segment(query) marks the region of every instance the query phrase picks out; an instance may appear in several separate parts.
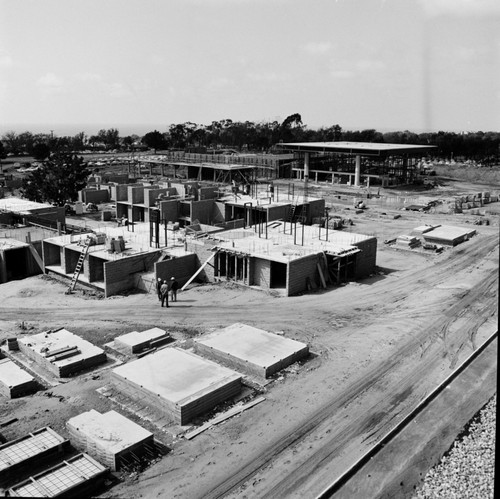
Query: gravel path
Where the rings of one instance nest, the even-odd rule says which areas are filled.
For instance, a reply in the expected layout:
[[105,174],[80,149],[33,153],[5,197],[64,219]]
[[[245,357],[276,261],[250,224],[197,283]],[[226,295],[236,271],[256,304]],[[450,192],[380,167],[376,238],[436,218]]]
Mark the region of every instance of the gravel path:
[[496,395],[488,403],[473,419],[455,442],[449,452],[444,455],[440,463],[429,470],[420,489],[415,494],[411,499],[431,499],[438,498],[449,499],[453,498],[460,499],[486,499],[494,497],[495,444],[496,412]]

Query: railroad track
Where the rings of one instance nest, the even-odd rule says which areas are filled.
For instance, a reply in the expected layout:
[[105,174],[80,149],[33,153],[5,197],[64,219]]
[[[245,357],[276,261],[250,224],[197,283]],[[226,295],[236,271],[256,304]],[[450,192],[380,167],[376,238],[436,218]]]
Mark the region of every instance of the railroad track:
[[457,368],[430,393],[406,416],[388,432],[374,445],[339,477],[316,496],[316,499],[322,499],[333,498],[342,488],[351,479],[369,462],[376,459],[381,450],[397,437],[415,418],[424,412],[431,402],[441,395],[451,384],[455,380],[469,368],[477,359],[493,342],[498,336],[498,330],[485,341],[485,342],[463,361],[461,365]]

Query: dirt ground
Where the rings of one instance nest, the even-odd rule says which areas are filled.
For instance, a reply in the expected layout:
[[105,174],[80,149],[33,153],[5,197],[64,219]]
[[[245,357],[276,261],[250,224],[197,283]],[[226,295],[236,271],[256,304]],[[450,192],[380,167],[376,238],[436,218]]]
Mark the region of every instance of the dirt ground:
[[[116,409],[148,428],[170,449],[167,455],[141,472],[123,473],[101,497],[148,497],[188,498],[215,497],[234,486],[230,497],[309,497],[318,492],[398,420],[402,418],[477,345],[496,330],[498,294],[498,220],[492,220],[493,226],[477,226],[477,235],[465,243],[439,253],[399,250],[382,243],[425,223],[472,226],[475,216],[383,210],[369,208],[365,213],[352,216],[354,232],[378,235],[377,273],[361,281],[289,298],[227,283],[195,286],[179,294],[178,302],[167,309],[160,308],[156,295],[137,293],[104,299],[91,291],[65,295],[66,285],[43,275],[0,285],[0,340],[63,327],[100,346],[121,334],[157,326],[168,330],[180,342],[238,321],[308,343],[314,355],[306,362],[289,367],[263,389],[264,402],[187,441],[177,434],[181,429],[172,425],[162,429],[128,412],[95,390],[107,386],[112,364],[17,400],[1,399],[0,421],[15,417],[18,421],[0,429],[8,440],[48,425],[66,437],[65,420],[91,408],[101,411]],[[332,445],[336,452],[319,465],[317,456]],[[481,185],[464,184],[457,189],[468,193],[483,190]]]

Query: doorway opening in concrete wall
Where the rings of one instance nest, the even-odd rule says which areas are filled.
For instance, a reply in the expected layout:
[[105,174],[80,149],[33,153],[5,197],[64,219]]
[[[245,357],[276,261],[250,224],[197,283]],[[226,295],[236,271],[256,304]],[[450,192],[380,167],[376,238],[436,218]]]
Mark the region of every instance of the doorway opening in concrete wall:
[[271,261],[271,269],[270,288],[286,288],[286,283],[287,265],[283,263]]

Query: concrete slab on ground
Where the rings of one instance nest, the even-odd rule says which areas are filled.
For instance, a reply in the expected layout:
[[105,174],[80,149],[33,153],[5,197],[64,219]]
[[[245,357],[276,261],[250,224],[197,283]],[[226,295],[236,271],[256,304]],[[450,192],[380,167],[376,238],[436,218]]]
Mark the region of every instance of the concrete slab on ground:
[[14,397],[20,394],[35,390],[36,388],[36,383],[35,378],[15,364],[12,360],[6,358],[0,360],[0,395],[4,395],[8,397]]
[[254,374],[266,377],[308,355],[309,349],[307,344],[287,338],[241,323],[236,323],[223,329],[194,340],[195,350],[214,359],[229,362],[234,368],[243,370],[246,374]]

